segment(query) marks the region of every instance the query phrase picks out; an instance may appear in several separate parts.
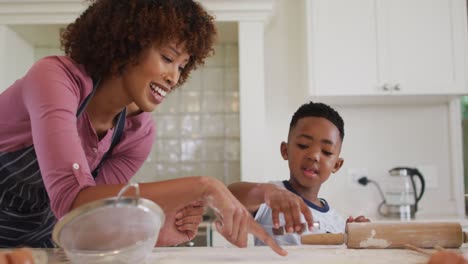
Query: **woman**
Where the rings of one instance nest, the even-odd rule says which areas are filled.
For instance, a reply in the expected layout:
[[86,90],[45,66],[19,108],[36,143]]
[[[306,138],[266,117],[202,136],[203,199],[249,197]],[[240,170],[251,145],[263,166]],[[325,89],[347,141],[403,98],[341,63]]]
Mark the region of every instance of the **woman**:
[[[97,199],[115,196],[141,166],[148,155],[154,141],[155,127],[150,114],[172,90],[184,83],[193,69],[204,63],[204,59],[212,53],[215,34],[213,19],[199,4],[190,0],[95,0],[74,23],[69,24],[60,37],[66,56],[55,56],[41,59],[22,77],[0,95],[0,242],[2,247],[26,246],[35,247],[51,247],[50,234],[56,220],[74,208]],[[218,226],[220,233],[237,246],[246,246],[247,233],[251,232],[265,241],[279,254],[285,254],[261,228],[221,182],[210,177],[200,176],[139,185],[142,196],[158,203],[166,213],[166,222],[158,240],[158,245],[178,244],[194,237],[203,212],[202,204],[212,206],[219,211],[222,221]]]

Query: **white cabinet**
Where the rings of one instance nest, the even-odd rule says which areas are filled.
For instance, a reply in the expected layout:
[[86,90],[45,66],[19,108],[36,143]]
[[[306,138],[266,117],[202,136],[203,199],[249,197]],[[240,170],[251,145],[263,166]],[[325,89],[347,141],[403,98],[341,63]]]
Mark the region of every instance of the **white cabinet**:
[[381,95],[397,94],[402,95],[439,95],[462,94],[468,91],[466,76],[467,24],[465,0],[305,0],[306,4],[308,67],[309,88],[312,96]]

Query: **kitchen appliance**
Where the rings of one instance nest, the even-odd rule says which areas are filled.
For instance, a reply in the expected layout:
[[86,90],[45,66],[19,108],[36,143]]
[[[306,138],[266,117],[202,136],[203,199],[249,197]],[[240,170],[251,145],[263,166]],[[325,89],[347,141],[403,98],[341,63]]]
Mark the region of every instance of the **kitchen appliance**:
[[[407,167],[396,167],[389,170],[389,177],[386,177],[384,186],[385,192],[384,195],[378,183],[365,177],[360,178],[358,182],[363,185],[367,185],[368,183],[372,183],[376,185],[382,197],[382,201],[378,208],[379,214],[385,217],[394,218],[400,218],[400,220],[409,220],[415,217],[415,214],[418,210],[418,203],[421,199],[425,190],[425,181],[423,176],[418,169]],[[418,179],[420,188],[418,193],[415,178]]]
[[[407,220],[415,217],[415,214],[418,209],[418,203],[421,199],[425,190],[425,181],[423,176],[417,168],[401,167],[397,167],[389,170],[390,177],[388,177],[384,189],[386,189],[385,194],[385,202],[379,209],[380,214],[387,217],[399,218],[403,220]],[[420,183],[420,189],[418,194],[415,179],[416,177]]]
[[405,244],[410,244],[417,247],[428,248],[432,248],[437,245],[446,248],[459,248],[462,244],[467,242],[466,232],[463,232],[461,225],[457,222],[388,222],[374,223],[370,222],[356,223],[347,223],[345,233],[333,234],[329,233],[321,234],[313,234],[303,235],[301,238],[301,244],[328,245],[346,244],[347,248],[405,248]]
[[[69,260],[73,263],[102,264],[106,263],[125,264],[144,263],[146,258],[150,255],[156,243],[160,229],[163,225],[165,218],[163,211],[158,205],[151,201],[140,197],[138,184],[129,184],[124,187],[116,197],[95,201],[74,209],[58,221],[53,231],[53,241],[64,250]],[[135,188],[136,197],[122,197],[129,187]]]

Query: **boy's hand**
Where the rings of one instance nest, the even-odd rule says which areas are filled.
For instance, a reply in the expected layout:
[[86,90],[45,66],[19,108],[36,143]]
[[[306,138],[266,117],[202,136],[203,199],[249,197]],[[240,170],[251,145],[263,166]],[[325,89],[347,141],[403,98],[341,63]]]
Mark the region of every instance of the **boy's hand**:
[[192,240],[196,236],[198,229],[199,224],[203,221],[203,217],[204,209],[202,202],[195,202],[183,208],[184,209],[179,210],[175,217],[175,224],[177,228],[180,232],[183,232],[187,235],[188,241]]
[[351,216],[350,215],[346,221],[346,223],[359,222],[370,222],[370,219],[369,219],[364,216],[361,215],[359,216],[355,218],[354,218]]
[[274,185],[270,184],[265,188],[264,200],[267,205],[272,209],[272,216],[273,224],[276,229],[280,227],[279,213],[283,213],[285,221],[285,228],[286,232],[291,233],[296,232],[301,234],[303,230],[301,220],[301,213],[303,214],[310,230],[312,230],[313,226],[313,218],[311,213],[308,207],[304,202],[302,198],[295,194],[287,190],[286,190]]
[[169,212],[165,212],[166,217],[164,225],[161,229],[158,237],[157,246],[171,246],[176,245],[187,242],[193,239],[197,233],[198,226],[202,221],[202,217],[204,210],[201,202],[194,202],[181,209],[177,211]]

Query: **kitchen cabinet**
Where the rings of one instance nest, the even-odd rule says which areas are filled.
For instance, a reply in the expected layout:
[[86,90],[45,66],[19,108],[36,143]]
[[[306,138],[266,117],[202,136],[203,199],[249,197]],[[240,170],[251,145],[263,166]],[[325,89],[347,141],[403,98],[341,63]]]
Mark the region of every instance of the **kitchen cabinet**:
[[410,95],[453,95],[462,94],[468,91],[466,76],[467,40],[467,27],[466,2],[461,0],[306,0],[306,21],[308,80],[310,94],[316,96],[349,96]]

